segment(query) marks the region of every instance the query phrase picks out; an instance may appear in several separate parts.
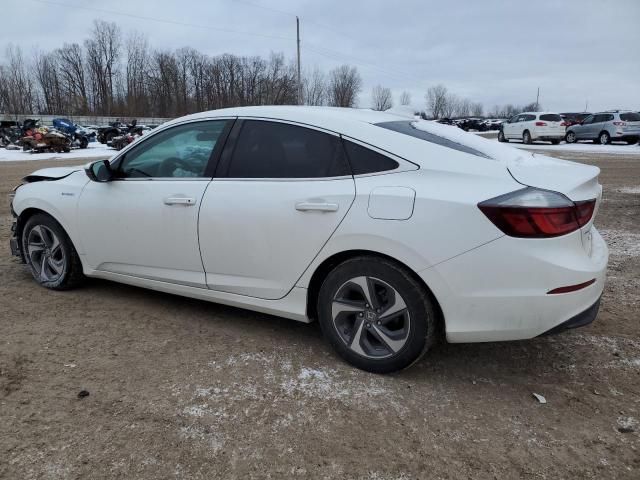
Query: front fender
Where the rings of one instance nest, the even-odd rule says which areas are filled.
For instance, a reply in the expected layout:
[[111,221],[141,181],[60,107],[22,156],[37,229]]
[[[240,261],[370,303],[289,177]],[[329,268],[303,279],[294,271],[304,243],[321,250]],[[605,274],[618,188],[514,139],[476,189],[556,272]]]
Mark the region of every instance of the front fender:
[[74,184],[52,181],[42,181],[21,186],[16,192],[13,202],[13,208],[19,219],[24,218],[23,214],[33,210],[38,210],[50,215],[62,226],[79,254],[83,254],[84,250],[80,241],[76,224],[77,203],[82,189],[86,183]]

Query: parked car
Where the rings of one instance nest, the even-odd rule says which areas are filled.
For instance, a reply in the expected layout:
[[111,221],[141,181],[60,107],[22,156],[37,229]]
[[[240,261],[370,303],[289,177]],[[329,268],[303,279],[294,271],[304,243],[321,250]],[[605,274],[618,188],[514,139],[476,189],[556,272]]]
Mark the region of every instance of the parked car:
[[560,115],[556,113],[546,112],[525,112],[514,116],[502,124],[498,136],[499,142],[507,142],[511,139],[516,139],[521,140],[526,144],[530,144],[535,140],[549,141],[556,146],[559,142],[564,139],[566,128]]
[[72,146],[83,149],[87,148],[89,143],[95,141],[96,134],[93,130],[86,129],[66,118],[55,118],[52,122],[55,129],[69,137],[72,143]]
[[640,114],[635,112],[627,111],[608,111],[590,115],[579,124],[573,125],[568,128],[566,132],[566,139],[567,143],[574,143],[579,140],[590,140],[602,144],[608,144],[612,141],[624,141],[630,144],[637,143],[640,136]]
[[483,119],[477,118],[464,118],[466,119],[461,119],[457,121],[457,126],[466,131],[474,130],[479,131],[486,131],[487,129]]
[[592,114],[588,112],[570,113],[566,112],[567,113],[560,113],[560,117],[561,116],[564,122],[566,127],[581,123],[587,117]]
[[236,107],[170,120],[110,158],[79,167],[46,168],[33,173],[14,191],[11,251],[22,258],[38,284],[59,291],[79,285],[86,275],[305,321],[318,320],[327,340],[345,360],[371,372],[389,372],[412,365],[442,335],[450,342],[477,342],[525,339],[587,324],[597,316],[609,253],[592,221],[602,195],[598,167],[531,155],[443,125],[381,112],[315,107]]

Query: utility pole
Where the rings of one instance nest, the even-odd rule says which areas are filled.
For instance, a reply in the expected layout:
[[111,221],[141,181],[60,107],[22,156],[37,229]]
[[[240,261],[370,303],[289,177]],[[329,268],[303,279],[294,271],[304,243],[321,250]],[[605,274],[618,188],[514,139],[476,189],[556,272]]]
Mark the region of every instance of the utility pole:
[[298,105],[302,105],[303,101],[302,100],[302,91],[301,76],[300,53],[300,31],[299,18],[300,17],[296,16],[297,43],[297,95]]
[[536,106],[536,110],[539,110],[539,98],[540,88],[538,87],[537,91]]

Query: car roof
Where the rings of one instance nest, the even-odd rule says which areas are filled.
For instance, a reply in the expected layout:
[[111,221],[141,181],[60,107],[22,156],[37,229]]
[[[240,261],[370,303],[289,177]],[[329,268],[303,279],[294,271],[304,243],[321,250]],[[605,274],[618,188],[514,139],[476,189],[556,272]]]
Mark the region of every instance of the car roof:
[[202,112],[183,117],[170,122],[220,117],[249,117],[291,121],[313,125],[330,130],[335,130],[336,124],[349,123],[353,124],[364,123],[370,124],[407,119],[408,116],[365,109],[332,107],[298,106],[251,106],[227,108]]

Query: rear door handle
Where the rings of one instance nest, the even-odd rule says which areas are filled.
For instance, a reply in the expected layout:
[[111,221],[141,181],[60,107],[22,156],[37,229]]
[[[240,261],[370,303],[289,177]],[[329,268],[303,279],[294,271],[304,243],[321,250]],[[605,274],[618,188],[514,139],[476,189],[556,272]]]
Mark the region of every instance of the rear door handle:
[[301,211],[316,211],[333,212],[338,211],[339,205],[335,203],[317,202],[300,202],[295,205],[296,210]]
[[169,205],[184,205],[186,206],[195,205],[196,199],[192,197],[174,195],[169,197],[164,198],[164,204]]

